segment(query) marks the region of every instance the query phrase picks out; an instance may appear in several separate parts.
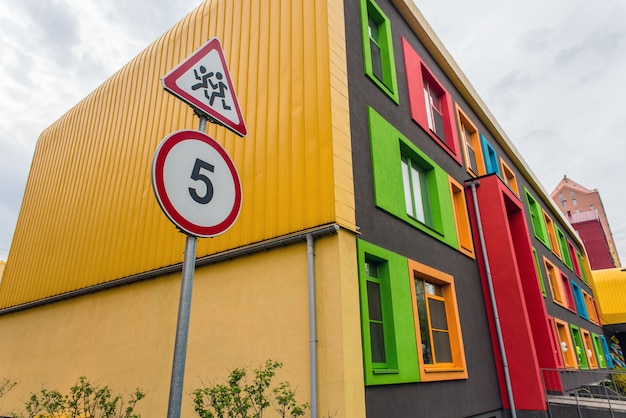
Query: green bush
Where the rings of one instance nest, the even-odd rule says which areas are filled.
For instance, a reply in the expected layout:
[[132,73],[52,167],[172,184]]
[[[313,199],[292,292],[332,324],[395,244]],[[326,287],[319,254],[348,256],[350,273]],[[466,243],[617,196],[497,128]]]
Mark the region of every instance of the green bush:
[[266,360],[265,365],[253,370],[254,377],[250,383],[248,379],[248,371],[244,368],[238,368],[231,371],[225,384],[215,384],[194,390],[192,394],[194,410],[200,418],[262,418],[263,411],[272,406],[281,418],[293,418],[305,416],[309,408],[309,403],[298,404],[295,398],[295,392],[288,382],[282,382],[270,390],[271,382],[278,368],[282,367],[282,363]]
[[75,418],[90,417],[113,418],[141,418],[140,414],[135,414],[135,406],[146,394],[137,388],[132,394],[129,401],[125,404],[121,395],[114,395],[108,386],[93,386],[86,377],[82,376],[75,385],[70,388],[69,394],[64,395],[57,390],[42,389],[37,393],[32,393],[24,405],[24,413],[13,413],[13,418],[33,418],[43,416],[51,418]]

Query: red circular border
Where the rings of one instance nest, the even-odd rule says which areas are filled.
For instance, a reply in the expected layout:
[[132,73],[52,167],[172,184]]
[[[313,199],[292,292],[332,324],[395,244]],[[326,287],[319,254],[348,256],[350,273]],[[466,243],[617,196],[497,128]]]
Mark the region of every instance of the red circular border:
[[[240,212],[242,199],[242,193],[240,180],[233,162],[222,146],[209,136],[199,131],[189,130],[181,130],[173,133],[164,138],[158,147],[153,158],[152,171],[152,185],[159,204],[168,218],[183,231],[191,235],[201,237],[214,237],[227,231],[235,222]],[[230,171],[235,184],[235,200],[232,210],[224,220],[216,225],[207,227],[194,224],[178,212],[168,197],[164,182],[164,167],[166,158],[174,146],[185,140],[198,140],[205,143],[215,149],[225,161]]]

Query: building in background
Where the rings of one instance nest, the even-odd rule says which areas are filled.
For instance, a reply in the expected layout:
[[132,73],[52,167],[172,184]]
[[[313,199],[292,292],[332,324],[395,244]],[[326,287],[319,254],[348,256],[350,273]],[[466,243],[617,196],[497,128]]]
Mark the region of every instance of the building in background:
[[600,195],[597,189],[589,190],[565,176],[552,192],[551,197],[566,216],[574,228],[580,235],[586,247],[592,269],[605,269],[621,266],[617,251],[609,224]]
[[[0,334],[12,343],[0,345],[0,369],[21,383],[3,399],[2,407],[11,409],[39,387],[68,387],[81,375],[121,388],[143,387],[148,395],[141,405],[144,416],[163,416],[166,408],[185,237],[164,217],[151,191],[150,166],[158,142],[169,133],[198,125],[191,109],[162,90],[157,81],[209,38],[220,37],[249,135],[243,139],[214,124],[207,133],[226,148],[239,172],[243,191],[242,213],[233,227],[220,237],[199,240],[189,336],[185,394],[201,383],[198,377],[219,378],[234,368],[274,359],[286,364],[279,377],[300,388],[298,395],[312,401],[320,416],[361,417],[506,417],[514,407],[519,417],[547,416],[547,393],[565,393],[577,387],[561,376],[578,375],[577,382],[595,381],[612,367],[589,282],[590,268],[583,244],[411,0],[269,0],[263,3],[227,0],[207,0],[40,135],[0,293]],[[183,190],[196,185],[191,166],[189,183],[180,186]],[[183,402],[183,416],[192,416],[192,405]],[[315,300],[311,318],[308,301]]]

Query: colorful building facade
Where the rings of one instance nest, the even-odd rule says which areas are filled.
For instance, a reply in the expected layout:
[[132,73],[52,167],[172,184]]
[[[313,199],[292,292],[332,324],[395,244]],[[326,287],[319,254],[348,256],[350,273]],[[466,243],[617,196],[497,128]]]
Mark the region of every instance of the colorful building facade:
[[[222,378],[235,367],[259,364],[269,358],[285,363],[279,378],[290,382],[321,416],[358,417],[504,417],[515,407],[518,416],[546,416],[546,392],[569,391],[559,375],[582,369],[610,368],[592,291],[587,282],[590,274],[585,248],[415,6],[408,0],[329,0],[320,2],[273,0],[265,3],[207,0],[49,128],[39,138],[8,262],[0,286],[0,332],[13,342],[0,347],[0,370],[22,383],[3,399],[3,408],[13,408],[39,386],[69,387],[80,374],[121,388],[141,387],[148,393],[141,410],[146,417],[165,415],[185,237],[166,219],[151,193],[150,160],[160,140],[171,132],[198,126],[193,110],[162,90],[159,79],[209,38],[220,37],[249,134],[243,139],[213,124],[206,132],[226,148],[240,175],[244,199],[239,219],[227,233],[198,243],[184,390],[189,394],[205,376]],[[182,416],[193,416],[191,401],[185,400]],[[546,373],[552,377],[549,389],[543,382]]]

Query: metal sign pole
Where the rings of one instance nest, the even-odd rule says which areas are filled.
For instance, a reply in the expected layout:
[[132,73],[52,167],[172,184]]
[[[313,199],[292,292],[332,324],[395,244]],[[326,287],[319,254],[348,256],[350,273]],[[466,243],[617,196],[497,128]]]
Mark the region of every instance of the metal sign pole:
[[[179,306],[173,362],[170,388],[167,418],[180,418],[182,398],[184,378],[191,305],[193,282],[195,268],[196,248],[197,237],[191,235],[187,235],[182,270],[182,279]],[[200,115],[199,131],[206,132],[207,118]]]

